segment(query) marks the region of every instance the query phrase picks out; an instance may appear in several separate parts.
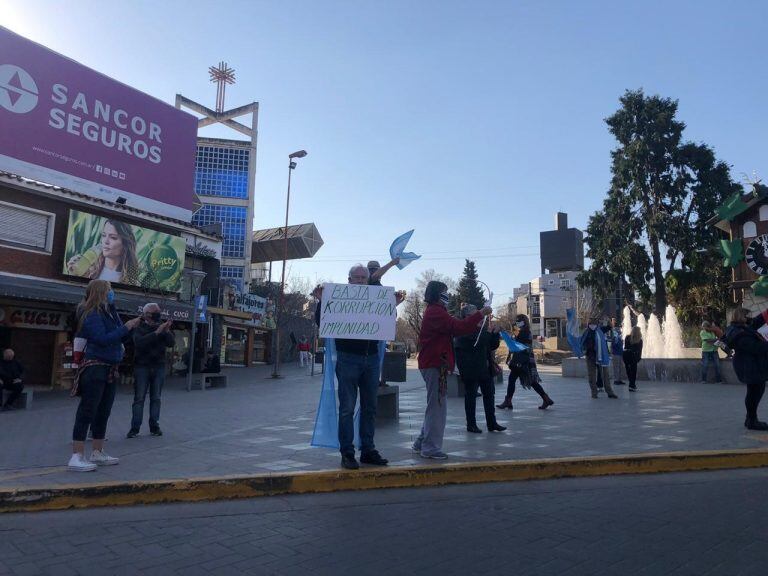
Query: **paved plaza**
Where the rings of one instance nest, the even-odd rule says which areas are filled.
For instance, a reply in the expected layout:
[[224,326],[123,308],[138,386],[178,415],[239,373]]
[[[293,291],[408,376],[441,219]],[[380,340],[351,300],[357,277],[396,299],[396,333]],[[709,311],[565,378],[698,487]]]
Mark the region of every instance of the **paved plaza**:
[[[268,365],[249,369],[228,369],[229,387],[186,392],[182,379],[170,379],[164,392],[161,423],[165,436],[150,437],[146,424],[138,438],[127,440],[132,394],[125,388],[117,396],[108,430],[107,452],[121,458],[121,464],[82,475],[65,471],[70,448],[71,427],[77,402],[64,393],[36,394],[32,409],[0,414],[0,487],[35,487],[98,482],[176,479],[232,475],[339,469],[339,456],[337,450],[310,446],[322,375],[310,376],[296,366],[285,366],[285,379],[271,380]],[[500,422],[509,427],[505,433],[467,434],[462,398],[449,398],[449,416],[444,448],[450,457],[448,462],[469,462],[707,450],[763,448],[768,444],[768,434],[747,431],[743,426],[743,388],[738,385],[642,382],[636,394],[617,386],[618,400],[590,398],[587,382],[559,377],[559,367],[542,367],[544,386],[556,403],[547,411],[538,410],[539,398],[534,392],[518,388],[513,411],[497,411]],[[427,465],[442,466],[439,462],[423,460],[409,449],[422,423],[425,396],[419,371],[409,362],[408,381],[401,385],[399,421],[379,421],[375,444],[393,466]],[[478,401],[478,422],[483,423],[482,406]],[[505,391],[497,387],[497,402]]]
[[408,576],[418,574],[453,576],[510,574],[532,576],[699,576],[703,575],[746,576],[764,574],[768,560],[765,487],[768,471],[762,469],[715,472],[572,479],[292,496],[206,503],[0,515],[0,574],[19,576],[123,575],[166,576],[248,575],[285,576],[344,574]]

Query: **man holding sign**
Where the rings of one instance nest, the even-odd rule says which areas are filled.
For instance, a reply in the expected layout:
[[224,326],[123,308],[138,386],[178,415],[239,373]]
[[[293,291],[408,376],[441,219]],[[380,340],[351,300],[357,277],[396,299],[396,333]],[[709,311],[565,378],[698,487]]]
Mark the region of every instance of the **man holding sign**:
[[390,287],[369,286],[369,271],[364,265],[356,265],[349,272],[349,284],[324,284],[316,315],[320,338],[334,338],[337,353],[336,372],[339,399],[338,434],[341,456],[341,467],[348,469],[359,469],[359,464],[355,457],[354,436],[354,414],[358,391],[360,395],[360,463],[384,466],[388,463],[375,448],[374,439],[377,396],[380,368],[379,341],[393,340],[395,336],[396,312],[397,303],[394,288]]

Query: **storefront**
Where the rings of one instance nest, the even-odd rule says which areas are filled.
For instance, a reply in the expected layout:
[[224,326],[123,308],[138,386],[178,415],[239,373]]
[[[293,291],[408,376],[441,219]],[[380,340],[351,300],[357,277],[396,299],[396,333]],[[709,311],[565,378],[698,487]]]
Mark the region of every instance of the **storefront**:
[[[73,372],[70,366],[72,339],[76,330],[75,309],[84,296],[84,285],[65,282],[0,275],[0,349],[12,348],[25,369],[25,380],[27,385],[43,388],[67,388],[71,383]],[[172,366],[188,353],[192,313],[192,305],[152,295],[138,294],[116,291],[115,305],[119,313],[126,319],[140,315],[144,304],[155,301],[161,308],[164,315],[174,321],[173,329],[176,342],[174,347],[168,350],[168,367]],[[120,373],[129,378],[132,373],[132,346],[129,340],[126,344],[125,360],[121,366]],[[203,345],[208,337],[208,325],[199,325],[198,341]]]
[[0,301],[0,349],[10,348],[14,350],[16,359],[21,363],[25,370],[24,378],[26,385],[42,388],[55,387],[66,362],[65,355],[65,346],[68,339],[67,331],[71,328],[73,320],[72,312],[62,307],[39,305],[33,302],[25,303]]
[[218,354],[222,365],[235,366],[248,366],[252,362],[253,328],[251,324],[252,318],[251,314],[234,310],[229,310],[222,308],[208,307],[213,323],[213,331],[220,330],[221,334],[220,347],[213,351]]

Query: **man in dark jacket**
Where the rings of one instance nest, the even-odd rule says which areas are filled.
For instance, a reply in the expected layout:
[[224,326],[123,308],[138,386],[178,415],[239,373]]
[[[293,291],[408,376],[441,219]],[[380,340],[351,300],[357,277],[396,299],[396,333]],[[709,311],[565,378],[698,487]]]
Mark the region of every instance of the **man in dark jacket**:
[[768,310],[755,316],[747,308],[737,308],[733,313],[731,324],[727,329],[725,338],[728,346],[734,350],[733,367],[739,380],[747,386],[745,401],[746,412],[745,427],[751,430],[768,431],[768,423],[759,420],[757,416],[757,409],[764,393],[768,376],[768,344],[759,331],[768,323]]
[[[2,361],[0,359],[0,402],[3,410],[12,410],[16,401],[22,393],[23,387],[22,377],[24,370],[22,366],[14,357],[15,355],[13,349],[7,349],[3,351]],[[2,390],[9,390],[10,394],[4,404],[2,402]]]
[[[495,415],[494,395],[495,391],[493,380],[495,376],[495,367],[493,353],[499,346],[500,342],[499,330],[495,327],[489,330],[487,325],[480,321],[477,330],[479,332],[454,338],[455,357],[461,378],[465,388],[465,409],[467,425],[467,431],[475,433],[482,433],[476,422],[476,402],[478,386],[482,391],[482,395],[487,428],[489,432],[504,431],[505,427],[498,424]],[[468,303],[461,309],[461,317],[466,318],[477,312],[477,307]]]
[[[358,391],[360,396],[360,419],[359,430],[361,446],[360,462],[367,464],[381,466],[387,465],[388,460],[382,457],[376,449],[374,442],[377,401],[380,372],[379,342],[374,340],[336,339],[335,344],[337,353],[336,374],[338,385],[339,412],[338,417],[338,433],[341,456],[341,466],[346,469],[359,469],[359,464],[355,457],[354,436],[354,414]],[[350,269],[348,279],[349,284],[365,285],[369,284],[369,271],[365,266],[355,265]],[[322,287],[317,286],[313,294],[318,300],[315,316],[316,323],[320,325]]]
[[162,389],[165,377],[165,362],[166,348],[174,346],[174,337],[170,329],[172,324],[170,320],[162,322],[161,309],[157,303],[149,303],[144,306],[141,324],[134,331],[132,335],[134,346],[134,400],[132,410],[132,423],[126,438],[132,438],[138,435],[142,424],[145,399],[148,391],[150,396],[150,408],[149,421],[150,431],[153,436],[161,436],[162,432],[159,425]]

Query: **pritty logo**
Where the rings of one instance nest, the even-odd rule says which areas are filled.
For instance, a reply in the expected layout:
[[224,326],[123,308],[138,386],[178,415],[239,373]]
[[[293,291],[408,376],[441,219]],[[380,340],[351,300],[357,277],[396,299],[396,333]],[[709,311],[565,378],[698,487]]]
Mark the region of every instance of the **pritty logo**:
[[37,105],[39,92],[36,84],[32,77],[23,69],[13,65],[3,63],[0,67],[0,106],[14,113],[22,114],[27,113],[34,109]]

